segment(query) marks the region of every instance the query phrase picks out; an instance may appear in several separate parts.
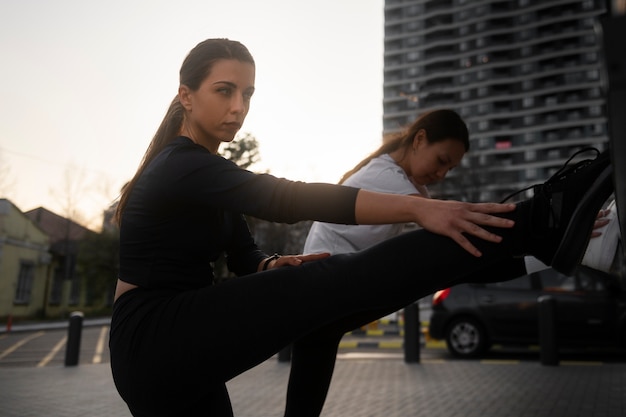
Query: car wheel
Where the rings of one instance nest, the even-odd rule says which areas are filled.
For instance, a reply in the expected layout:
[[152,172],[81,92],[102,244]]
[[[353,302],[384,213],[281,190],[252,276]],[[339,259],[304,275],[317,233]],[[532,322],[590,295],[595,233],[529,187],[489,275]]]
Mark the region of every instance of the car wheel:
[[487,346],[486,334],[481,325],[473,318],[456,318],[447,328],[446,335],[446,341],[447,347],[450,353],[455,356],[468,358],[477,356],[485,351]]

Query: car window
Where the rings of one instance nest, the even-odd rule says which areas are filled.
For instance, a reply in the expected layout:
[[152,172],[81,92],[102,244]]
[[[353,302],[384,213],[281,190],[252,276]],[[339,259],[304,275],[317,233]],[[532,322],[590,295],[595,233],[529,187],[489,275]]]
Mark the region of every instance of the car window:
[[485,284],[485,287],[490,288],[504,289],[508,289],[531,290],[531,283],[530,276],[526,275],[512,280],[496,282]]

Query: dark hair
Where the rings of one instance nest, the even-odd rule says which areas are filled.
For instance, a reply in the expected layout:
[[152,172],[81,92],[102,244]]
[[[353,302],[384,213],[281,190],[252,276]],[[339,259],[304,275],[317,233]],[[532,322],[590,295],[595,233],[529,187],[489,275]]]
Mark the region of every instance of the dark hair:
[[[220,60],[227,59],[236,60],[255,65],[254,59],[246,47],[238,41],[220,38],[208,39],[195,46],[188,54],[182,64],[179,74],[180,85],[185,85],[193,91],[197,91],[203,81],[210,73],[215,63]],[[185,111],[177,95],[171,103],[161,123],[147,149],[137,171],[132,179],[123,187],[116,213],[116,221],[120,222],[122,213],[127,203],[129,194],[137,180],[145,168],[180,132],[185,116]]]
[[407,148],[411,147],[414,139],[418,132],[423,129],[426,133],[426,137],[429,144],[449,139],[456,140],[463,144],[466,152],[469,150],[469,134],[467,126],[460,116],[455,111],[448,109],[441,109],[428,112],[419,117],[406,129],[402,132],[396,134],[385,139],[382,145],[375,151],[359,163],[352,169],[343,175],[338,184],[344,183],[348,178],[370,162],[373,159],[384,154],[390,153],[404,147]]

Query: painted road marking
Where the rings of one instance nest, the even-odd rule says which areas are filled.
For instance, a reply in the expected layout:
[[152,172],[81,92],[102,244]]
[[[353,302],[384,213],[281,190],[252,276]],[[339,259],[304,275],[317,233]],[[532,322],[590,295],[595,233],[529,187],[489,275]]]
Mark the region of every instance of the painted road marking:
[[35,333],[19,341],[0,354],[0,360],[7,356],[16,350],[23,345],[34,339],[43,335],[45,333],[42,331]]
[[97,364],[101,363],[102,361],[102,356],[104,349],[106,337],[108,333],[109,327],[104,325],[101,329],[94,356],[93,355],[92,363]]
[[64,336],[53,348],[37,365],[36,367],[43,367],[47,365],[67,342],[67,336]]

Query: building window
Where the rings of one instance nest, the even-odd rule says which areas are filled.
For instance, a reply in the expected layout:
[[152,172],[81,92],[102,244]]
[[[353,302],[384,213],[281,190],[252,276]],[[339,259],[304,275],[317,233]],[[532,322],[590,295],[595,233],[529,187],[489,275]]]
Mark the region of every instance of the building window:
[[582,6],[583,10],[593,10],[595,6],[593,0],[586,0],[582,2]]
[[410,77],[414,77],[419,75],[420,73],[421,67],[413,66],[411,66],[411,67],[407,69],[407,76]]
[[422,13],[422,6],[420,5],[414,5],[407,8],[406,9],[406,14],[409,16],[415,16],[421,13]]
[[[524,57],[531,56],[533,52],[533,48],[529,46],[523,46],[520,50],[521,56]],[[528,69],[525,69],[525,72],[531,71],[533,63],[524,63],[526,64],[522,64]]]
[[407,23],[406,26],[405,26],[408,32],[416,31],[421,29],[422,23],[421,21],[414,21]]
[[76,275],[71,279],[71,284],[69,302],[70,305],[76,305],[79,303],[80,297],[80,281],[79,277]]
[[62,299],[62,295],[64,275],[63,268],[57,267],[54,271],[50,293],[49,298],[49,303],[53,305],[57,305],[61,303]]
[[590,98],[597,98],[601,96],[601,91],[599,87],[594,87],[589,90],[588,94]]
[[605,133],[605,128],[603,124],[594,124],[592,130],[593,134],[596,135],[601,135]]
[[407,59],[409,62],[416,61],[420,59],[420,55],[419,51],[412,51],[407,54]]
[[584,60],[589,63],[593,63],[598,61],[598,54],[595,52],[589,52],[582,55],[584,56]]
[[[485,138],[480,138],[478,142],[479,148],[480,149],[487,149],[491,148],[492,144],[492,140],[491,138],[483,137]],[[483,155],[482,155],[481,158],[485,156]]]
[[19,274],[15,296],[14,303],[19,304],[27,304],[30,302],[34,278],[34,274],[35,266],[33,262],[23,261],[20,266]]

